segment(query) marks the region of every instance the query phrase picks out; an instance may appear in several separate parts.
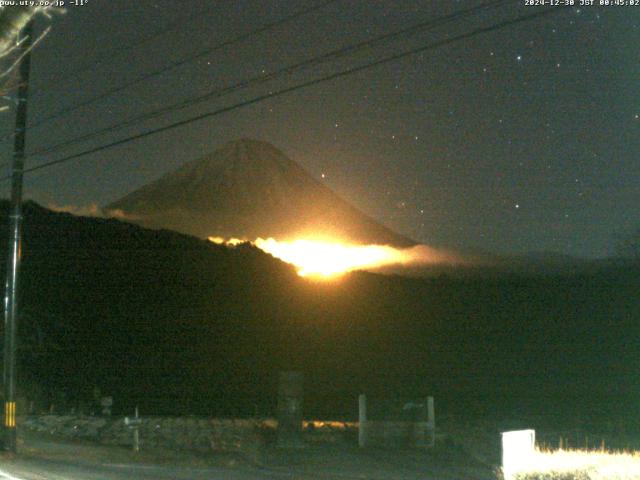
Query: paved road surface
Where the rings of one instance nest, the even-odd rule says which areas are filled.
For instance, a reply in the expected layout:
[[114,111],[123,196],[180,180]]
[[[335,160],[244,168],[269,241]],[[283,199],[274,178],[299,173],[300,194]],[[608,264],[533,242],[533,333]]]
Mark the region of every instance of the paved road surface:
[[299,466],[288,468],[214,467],[197,468],[181,466],[127,464],[109,463],[101,464],[33,458],[16,458],[10,460],[0,461],[0,480],[130,480],[134,479],[149,480],[262,480],[387,480],[470,479],[468,480],[496,478],[485,474],[479,475],[477,471],[469,468],[435,469],[425,469],[420,472],[403,469],[393,472],[389,470],[373,472],[343,470],[338,464],[332,469],[323,468],[315,472],[313,468]]
[[463,480],[492,480],[496,478],[490,467],[479,465],[447,451],[444,456],[427,452],[393,451],[380,450],[368,451],[337,445],[324,447],[318,446],[297,451],[285,452],[274,449],[265,451],[259,461],[244,461],[240,458],[214,461],[210,457],[200,458],[189,458],[177,452],[142,452],[138,454],[120,448],[102,446],[84,442],[63,441],[52,437],[27,435],[21,439],[20,455],[0,454],[0,480],[226,480]]
[[116,464],[88,465],[42,459],[18,459],[8,462],[4,462],[0,471],[0,479],[5,480],[129,480],[133,479],[182,480],[218,480],[238,480],[283,479],[292,480],[297,477],[289,473],[270,472],[265,470],[235,468],[213,467],[203,468],[173,467],[154,465]]

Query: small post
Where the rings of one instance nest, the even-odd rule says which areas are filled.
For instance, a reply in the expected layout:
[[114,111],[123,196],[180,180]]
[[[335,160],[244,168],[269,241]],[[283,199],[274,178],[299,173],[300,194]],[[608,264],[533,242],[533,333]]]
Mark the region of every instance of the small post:
[[125,425],[131,429],[133,434],[133,451],[138,453],[140,448],[139,427],[141,421],[139,417],[139,411],[137,405],[135,409],[135,414],[134,418],[125,417],[124,420]]
[[133,430],[133,448],[134,452],[139,452],[140,448],[139,443],[139,413],[138,406],[136,406],[135,409],[135,426]]
[[277,443],[280,448],[300,448],[305,447],[302,438],[302,428],[303,418],[302,409],[303,405],[304,379],[302,372],[289,371],[287,372],[280,372],[279,378],[278,401],[278,432]]
[[435,421],[435,416],[434,397],[430,396],[427,399],[427,427],[429,438],[428,442],[428,446],[433,447],[435,446],[435,427],[436,429]]
[[358,439],[359,447],[363,447],[366,446],[367,440],[367,433],[366,429],[367,425],[367,402],[365,394],[359,394],[359,420]]

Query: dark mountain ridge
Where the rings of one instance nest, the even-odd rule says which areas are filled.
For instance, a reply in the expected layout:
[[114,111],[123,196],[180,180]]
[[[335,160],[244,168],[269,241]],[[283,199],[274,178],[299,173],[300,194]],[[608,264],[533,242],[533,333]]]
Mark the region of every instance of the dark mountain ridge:
[[[115,220],[76,217],[49,211],[31,203],[25,206],[23,271],[21,276],[20,385],[24,393],[44,407],[51,403],[72,406],[91,398],[94,386],[115,397],[116,412],[128,412],[137,404],[146,413],[175,414],[176,404],[182,413],[224,415],[273,414],[277,371],[296,369],[305,372],[307,390],[305,405],[309,416],[353,416],[357,395],[364,392],[372,396],[421,397],[432,393],[438,399],[439,411],[484,412],[558,412],[607,415],[607,410],[623,410],[629,419],[638,418],[637,342],[629,341],[640,334],[640,266],[624,264],[585,274],[540,277],[514,274],[499,277],[435,278],[425,279],[355,273],[331,283],[310,282],[298,277],[290,267],[248,245],[229,248],[169,231],[149,230]],[[0,231],[6,231],[7,202],[0,204]],[[0,235],[0,246],[6,253],[6,237]]]

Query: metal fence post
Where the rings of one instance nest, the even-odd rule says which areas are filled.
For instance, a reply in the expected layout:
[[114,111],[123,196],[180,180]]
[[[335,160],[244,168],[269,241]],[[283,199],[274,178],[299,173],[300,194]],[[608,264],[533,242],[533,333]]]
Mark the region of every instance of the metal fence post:
[[363,447],[367,444],[367,396],[363,394],[358,397],[358,446]]
[[435,446],[435,418],[434,397],[430,396],[427,399],[427,429],[429,438],[428,442],[428,446],[433,447]]
[[366,446],[367,440],[367,429],[366,431],[367,423],[367,402],[365,394],[359,394],[359,418],[358,439],[358,443],[360,448]]

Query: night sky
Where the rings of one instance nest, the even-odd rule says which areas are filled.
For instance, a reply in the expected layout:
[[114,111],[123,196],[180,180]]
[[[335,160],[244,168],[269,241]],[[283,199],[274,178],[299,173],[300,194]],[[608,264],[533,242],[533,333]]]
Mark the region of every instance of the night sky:
[[[554,252],[590,257],[610,256],[617,242],[640,226],[640,6],[558,8],[552,15],[480,35],[270,99],[30,174],[26,181],[26,195],[47,205],[104,205],[232,139],[251,137],[271,142],[353,204],[393,229],[428,245],[499,253]],[[85,7],[69,7],[65,16],[53,15],[51,32],[33,54],[29,119],[34,122],[187,57],[319,3],[315,1],[270,0],[216,1],[90,0]],[[225,86],[349,45],[483,3],[475,1],[363,1],[337,0],[312,13],[203,56],[27,131],[27,151],[34,151]],[[355,66],[541,10],[517,0],[430,30],[424,30],[323,64],[110,133],[53,154],[29,158],[27,167],[48,161]],[[0,120],[1,132],[12,133],[13,111],[4,111]],[[1,145],[3,158],[10,159],[10,141]],[[176,27],[144,43],[147,38],[175,23]],[[48,23],[40,19],[39,31]]]

